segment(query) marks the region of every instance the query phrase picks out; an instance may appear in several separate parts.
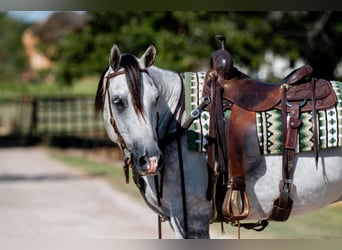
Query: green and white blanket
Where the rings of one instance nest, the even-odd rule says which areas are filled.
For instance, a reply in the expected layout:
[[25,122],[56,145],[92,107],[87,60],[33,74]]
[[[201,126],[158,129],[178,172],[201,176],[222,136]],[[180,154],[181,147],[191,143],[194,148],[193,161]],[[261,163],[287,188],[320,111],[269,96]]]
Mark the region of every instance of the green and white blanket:
[[[330,109],[323,111],[318,111],[317,116],[319,128],[318,131],[319,145],[320,149],[323,149],[342,146],[342,82],[331,81],[338,98],[338,102],[336,106]],[[271,110],[264,112],[257,112],[256,117],[258,139],[261,153],[265,155],[270,154],[281,154],[282,142],[281,129],[282,131],[281,112],[277,110]],[[209,131],[209,125],[210,117],[208,112],[204,111],[201,115],[200,119],[195,120],[189,129],[188,134],[188,142],[190,150],[195,150],[199,152],[206,152],[207,142],[207,138]],[[200,72],[196,73],[190,72],[185,72],[184,77],[186,92],[186,109],[187,115],[200,104],[201,100],[203,83],[206,72]],[[298,151],[301,152],[313,150],[313,142],[312,119],[311,112],[303,112],[300,117],[303,123],[299,130],[298,145]]]

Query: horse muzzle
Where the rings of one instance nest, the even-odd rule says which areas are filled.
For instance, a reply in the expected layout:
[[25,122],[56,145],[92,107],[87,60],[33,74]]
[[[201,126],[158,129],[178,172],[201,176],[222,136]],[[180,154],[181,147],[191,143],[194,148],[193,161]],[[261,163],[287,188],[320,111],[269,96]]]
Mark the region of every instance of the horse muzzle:
[[158,151],[152,154],[144,153],[142,155],[138,156],[134,160],[135,164],[134,164],[138,173],[139,174],[143,176],[149,176],[156,175],[163,164],[163,157],[162,153],[158,150]]

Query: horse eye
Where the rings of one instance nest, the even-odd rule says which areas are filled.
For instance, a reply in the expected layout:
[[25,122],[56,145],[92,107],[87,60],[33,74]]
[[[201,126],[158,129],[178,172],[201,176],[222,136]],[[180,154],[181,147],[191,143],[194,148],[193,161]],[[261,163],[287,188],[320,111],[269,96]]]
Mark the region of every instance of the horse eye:
[[112,102],[114,106],[115,106],[118,111],[123,111],[124,107],[125,107],[124,102],[121,98],[117,97],[113,98]]

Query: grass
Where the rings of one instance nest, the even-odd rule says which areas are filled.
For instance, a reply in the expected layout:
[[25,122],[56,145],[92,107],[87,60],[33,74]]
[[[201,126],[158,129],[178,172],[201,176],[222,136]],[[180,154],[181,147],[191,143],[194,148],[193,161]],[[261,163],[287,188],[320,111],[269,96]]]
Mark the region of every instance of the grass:
[[[241,238],[244,239],[342,239],[342,204],[341,202],[337,204],[328,206],[320,210],[304,215],[290,217],[288,221],[284,222],[270,222],[269,226],[262,232],[257,232],[249,230],[241,229]],[[99,163],[76,156],[67,155],[61,151],[62,152],[53,152],[52,155],[59,160],[70,166],[81,169],[91,175],[98,176],[105,179],[117,189],[130,195],[138,200],[142,201],[139,191],[133,182],[130,176],[130,184],[126,184],[122,168],[118,166],[114,166],[110,164]],[[224,226],[226,232],[231,235],[237,235],[237,229],[228,225]],[[216,223],[210,226],[214,227],[219,233],[220,229],[220,224]]]
[[[303,215],[290,217],[287,222],[277,222],[271,221],[268,226],[262,232],[258,232],[241,228],[241,238],[244,239],[342,239],[342,202],[339,203],[331,205],[311,213]],[[237,228],[226,225],[225,228],[226,232],[233,235],[237,235]],[[219,230],[219,224],[212,225]]]
[[65,95],[84,96],[95,96],[96,91],[99,78],[94,76],[90,76],[81,79],[75,80],[75,82],[70,86],[58,83],[44,83],[36,82],[38,83],[16,82],[1,82],[0,84],[1,90],[0,94],[0,98],[7,98],[16,97],[24,95],[35,95],[61,96]]
[[340,202],[339,204],[331,205],[324,208],[308,214],[299,216],[290,217],[288,221],[284,223],[280,222],[274,222],[270,224],[268,231],[278,239],[342,239],[342,205]]

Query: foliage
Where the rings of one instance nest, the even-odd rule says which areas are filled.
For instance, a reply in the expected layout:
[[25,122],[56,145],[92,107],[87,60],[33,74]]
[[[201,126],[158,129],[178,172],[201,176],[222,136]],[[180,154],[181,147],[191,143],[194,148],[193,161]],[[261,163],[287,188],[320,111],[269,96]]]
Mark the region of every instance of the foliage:
[[0,80],[1,82],[16,78],[21,74],[26,65],[26,61],[24,51],[21,45],[21,35],[25,28],[25,25],[10,18],[3,12],[0,12],[0,67]]
[[[151,42],[157,47],[158,53],[156,64],[161,67],[168,68],[176,71],[207,70],[208,66],[208,57],[213,49],[219,47],[214,38],[216,34],[228,34],[230,48],[238,55],[235,59],[240,62],[255,68],[263,55],[260,47],[261,35],[267,23],[251,28],[254,32],[238,32],[236,23],[241,17],[235,13],[224,12],[220,13],[194,12],[120,12],[91,12],[91,21],[87,30],[80,34],[70,34],[59,49],[59,60],[63,62],[59,67],[58,72],[60,76],[67,80],[71,78],[80,76],[86,73],[100,73],[108,64],[109,51],[113,43],[118,44],[122,52],[128,51],[140,56]],[[246,44],[254,53],[254,57],[249,57],[243,48]],[[257,43],[253,36],[257,36]],[[253,26],[245,22],[245,25]]]
[[[89,12],[91,20],[85,32],[70,34],[60,47],[57,58],[61,63],[58,69],[58,75],[70,83],[73,78],[88,74],[100,74],[108,64],[109,51],[113,43],[118,44],[122,52],[128,51],[137,55],[141,55],[149,44],[153,43],[157,47],[158,53],[156,64],[161,67],[167,68],[177,71],[186,71],[207,70],[209,66],[209,57],[211,52],[219,47],[218,43],[214,38],[218,33],[227,36],[227,44],[236,64],[249,69],[250,73],[256,72],[264,61],[265,52],[270,50],[277,54],[285,56],[293,63],[299,58],[303,58],[305,62],[310,63],[321,77],[334,78],[334,70],[341,57],[342,52],[338,44],[342,42],[342,17],[339,13],[301,12],[209,12],[201,11],[197,12],[187,11],[148,12],[144,11],[134,12],[114,11],[116,12]],[[324,15],[327,20],[322,20]]]
[[98,77],[94,76],[92,77],[86,77],[74,80],[72,85],[66,85],[60,82],[56,82],[52,84],[48,84],[43,82],[38,82],[32,83],[22,82],[15,80],[7,80],[0,83],[1,88],[0,95],[0,101],[7,98],[14,98],[22,96],[86,96],[93,97],[96,92],[97,85],[95,84],[98,80]]
[[342,12],[333,12],[296,12],[282,13],[272,21],[273,29],[277,35],[276,43],[271,44],[274,51],[287,55],[292,62],[299,57],[301,57],[314,68],[314,76],[329,79],[336,79],[334,72],[337,64],[341,62],[342,48],[340,45],[342,41]]
[[[342,17],[341,12],[300,12],[296,11],[286,12],[269,11],[265,12],[239,12],[173,11],[111,11],[105,12],[92,11],[86,13],[89,17],[88,25],[83,31],[71,32],[58,43],[52,58],[56,63],[52,73],[57,77],[57,81],[71,84],[73,80],[84,76],[93,75],[99,76],[108,64],[108,56],[111,47],[115,42],[123,53],[129,52],[140,56],[151,43],[157,47],[156,65],[176,71],[206,71],[209,67],[209,58],[212,51],[219,48],[219,45],[214,36],[221,33],[227,37],[227,46],[233,57],[235,65],[248,69],[248,74],[254,74],[265,61],[265,53],[271,51],[277,55],[281,55],[288,59],[292,66],[300,58],[313,66],[315,75],[326,79],[338,79],[334,74],[337,64],[341,64],[342,46]],[[0,42],[0,80],[18,76],[25,65],[24,54],[19,39],[25,25],[16,22],[4,14],[0,14],[0,33],[2,38]]]

